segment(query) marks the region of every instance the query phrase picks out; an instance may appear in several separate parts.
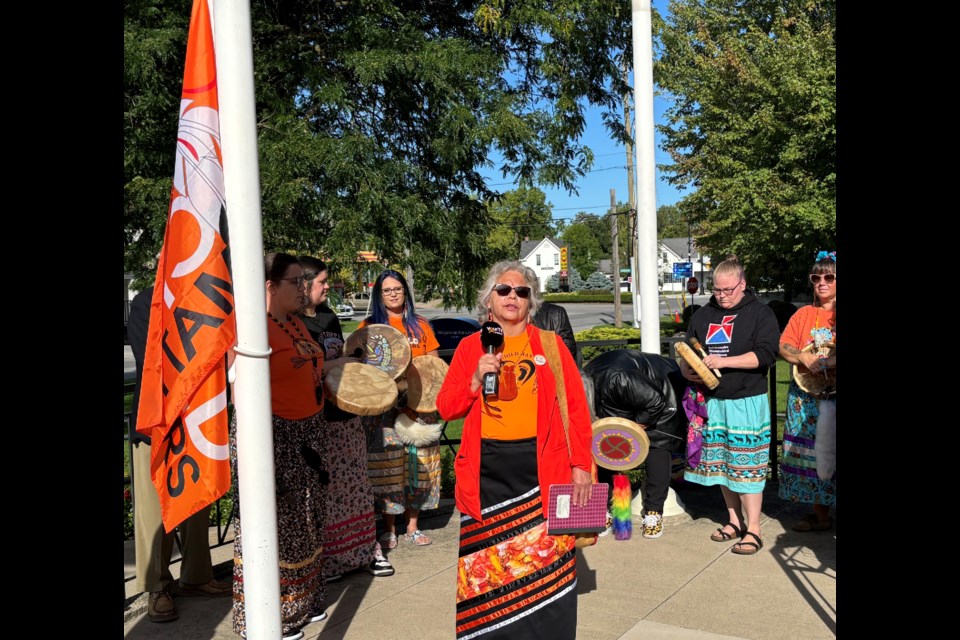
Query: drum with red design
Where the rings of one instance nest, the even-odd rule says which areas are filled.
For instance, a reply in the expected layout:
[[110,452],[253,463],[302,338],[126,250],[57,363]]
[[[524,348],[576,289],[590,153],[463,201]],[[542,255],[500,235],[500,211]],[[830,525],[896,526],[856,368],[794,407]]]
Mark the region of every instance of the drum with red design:
[[592,426],[593,434],[591,444],[591,450],[595,461],[598,466],[615,471],[623,472],[634,468],[643,463],[649,453],[650,443],[643,426],[633,421],[618,417],[607,417],[595,421]]

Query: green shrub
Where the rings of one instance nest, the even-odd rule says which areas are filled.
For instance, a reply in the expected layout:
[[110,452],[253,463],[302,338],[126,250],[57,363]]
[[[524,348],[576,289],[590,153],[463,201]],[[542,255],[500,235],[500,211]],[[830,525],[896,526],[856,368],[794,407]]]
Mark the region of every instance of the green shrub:
[[133,506],[132,496],[130,488],[126,487],[124,490],[124,540],[129,540],[133,538],[134,529]]
[[602,273],[598,271],[591,274],[584,283],[583,290],[613,291],[613,282]]
[[[545,301],[556,303],[614,303],[613,292],[609,291],[586,290],[568,293],[547,293],[542,296]],[[625,292],[621,292],[621,304],[626,305],[632,304],[632,294]]]
[[454,466],[455,453],[448,447],[443,447],[441,453],[441,497],[446,498],[452,498],[454,494],[455,481]]
[[[233,507],[233,491],[231,490],[219,499],[220,511],[220,525],[226,527],[230,522],[230,518]],[[216,504],[211,505],[209,516],[209,522],[212,527],[217,525],[217,519]]]
[[[642,336],[640,330],[632,327],[623,327],[619,329],[613,326],[604,326],[578,332],[574,335],[578,342],[600,340],[621,340],[634,338],[638,339]],[[581,351],[584,364],[588,362],[597,356],[608,351],[625,348],[640,348],[639,343],[634,345],[625,344],[606,346],[582,346]]]

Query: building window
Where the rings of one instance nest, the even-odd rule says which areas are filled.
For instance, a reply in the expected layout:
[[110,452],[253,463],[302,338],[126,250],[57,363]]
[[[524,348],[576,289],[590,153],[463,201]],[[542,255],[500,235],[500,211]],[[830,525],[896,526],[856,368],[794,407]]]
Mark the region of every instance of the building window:
[[554,265],[557,266],[559,265],[559,254],[554,253]]
[[541,265],[541,256],[542,255],[538,254],[536,256],[536,265],[539,266]]

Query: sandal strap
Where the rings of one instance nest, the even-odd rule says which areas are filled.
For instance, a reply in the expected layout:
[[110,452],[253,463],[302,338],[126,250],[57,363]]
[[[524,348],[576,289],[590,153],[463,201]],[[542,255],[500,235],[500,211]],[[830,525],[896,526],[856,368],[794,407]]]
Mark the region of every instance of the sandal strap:
[[[725,525],[718,527],[716,531],[719,532],[724,541],[730,540],[736,537],[743,537],[743,534],[740,528],[735,525],[734,523],[730,522]],[[733,534],[728,533],[723,530],[726,526],[730,526],[734,530]]]
[[[745,538],[738,544],[743,545],[749,545],[757,548],[758,550],[763,547],[763,542],[761,538],[757,535],[752,532],[747,531],[744,532],[742,537]],[[757,541],[756,543],[745,540],[748,535],[753,537]]]

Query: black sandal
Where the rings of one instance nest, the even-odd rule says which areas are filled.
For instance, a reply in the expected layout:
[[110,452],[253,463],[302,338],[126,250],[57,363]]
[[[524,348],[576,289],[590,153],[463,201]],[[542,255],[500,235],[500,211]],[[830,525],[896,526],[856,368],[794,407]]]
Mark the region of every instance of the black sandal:
[[[733,523],[731,522],[719,528],[710,536],[710,540],[717,542],[727,542],[731,540],[735,537],[742,538],[744,534],[742,530]],[[729,526],[734,530],[735,534],[730,534],[723,531],[725,526]]]
[[753,537],[756,541],[756,543],[750,541],[742,540],[734,545],[731,550],[734,554],[743,555],[752,555],[757,553],[763,546],[762,538],[752,532],[746,531],[743,535],[744,539],[748,535]]

